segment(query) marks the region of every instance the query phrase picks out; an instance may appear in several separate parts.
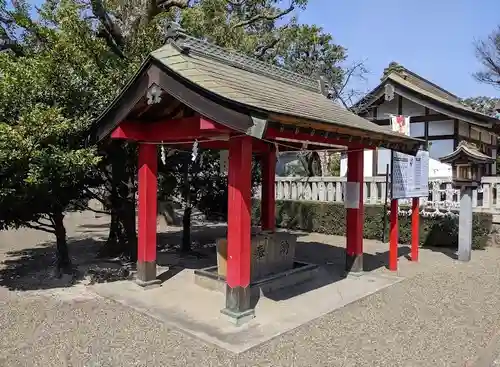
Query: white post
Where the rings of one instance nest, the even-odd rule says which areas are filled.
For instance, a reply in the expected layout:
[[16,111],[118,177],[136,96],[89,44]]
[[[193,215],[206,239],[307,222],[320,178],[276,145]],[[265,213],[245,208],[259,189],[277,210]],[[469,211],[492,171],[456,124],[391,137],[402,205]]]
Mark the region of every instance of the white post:
[[492,150],[492,158],[496,160],[491,164],[491,174],[492,176],[496,176],[497,172],[497,165],[496,161],[497,155],[497,150],[498,149],[494,148]]
[[462,186],[460,193],[461,197],[460,198],[459,226],[458,251],[458,260],[467,262],[471,260],[472,240],[472,188],[469,186]]

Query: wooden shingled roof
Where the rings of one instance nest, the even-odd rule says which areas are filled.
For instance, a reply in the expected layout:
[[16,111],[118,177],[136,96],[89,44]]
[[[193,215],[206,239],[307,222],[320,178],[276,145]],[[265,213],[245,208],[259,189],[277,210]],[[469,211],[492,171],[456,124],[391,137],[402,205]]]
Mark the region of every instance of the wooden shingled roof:
[[458,145],[455,151],[448,155],[440,158],[440,161],[444,163],[452,163],[456,161],[461,158],[467,158],[465,159],[478,163],[494,163],[495,159],[485,154],[478,150],[476,145],[472,143],[464,141],[461,141]]
[[[151,53],[136,76],[98,120],[97,125],[108,126],[97,130],[100,140],[128,114],[122,109],[122,113],[117,113],[122,100],[139,102],[140,92],[133,97],[130,88],[144,88],[138,80],[142,76],[149,74],[149,86],[153,83],[158,85],[168,93],[197,112],[219,123],[240,131],[249,131],[254,117],[296,127],[311,128],[319,131],[323,130],[336,134],[379,142],[383,146],[395,145],[391,147],[403,151],[414,151],[423,141],[389,131],[345,109],[325,96],[323,82],[257,60],[187,35],[174,25],[169,30],[166,45]],[[226,110],[224,115],[214,110],[213,102]],[[189,98],[188,91],[203,97],[203,102],[198,98]],[[181,84],[185,91],[179,92]]]

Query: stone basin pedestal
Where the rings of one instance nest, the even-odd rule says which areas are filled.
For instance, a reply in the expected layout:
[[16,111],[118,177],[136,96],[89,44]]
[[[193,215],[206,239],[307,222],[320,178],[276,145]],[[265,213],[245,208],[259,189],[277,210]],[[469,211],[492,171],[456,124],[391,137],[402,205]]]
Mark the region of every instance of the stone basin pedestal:
[[[252,248],[251,259],[251,281],[250,286],[252,293],[256,291],[269,292],[290,286],[306,282],[314,277],[318,268],[317,265],[295,261],[296,236],[283,231],[269,232],[259,231],[252,234],[251,244]],[[225,283],[227,271],[227,239],[223,238],[217,241],[217,266],[207,268],[199,270],[195,270],[195,282],[205,288],[225,292]]]
[[[283,232],[260,232],[252,236],[251,244],[252,248],[251,261],[251,282],[270,275],[292,269],[294,266],[294,262],[296,243],[296,236]],[[217,242],[217,267],[219,276],[226,277],[227,271],[227,239],[219,239]]]

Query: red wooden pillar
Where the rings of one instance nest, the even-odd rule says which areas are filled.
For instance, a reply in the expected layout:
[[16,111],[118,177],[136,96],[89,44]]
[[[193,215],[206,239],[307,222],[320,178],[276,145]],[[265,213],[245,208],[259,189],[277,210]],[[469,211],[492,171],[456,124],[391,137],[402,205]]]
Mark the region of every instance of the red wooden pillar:
[[389,248],[389,269],[392,271],[397,271],[398,263],[398,249],[399,235],[398,212],[398,199],[391,199],[390,227]]
[[275,181],[276,159],[276,150],[274,146],[270,146],[270,151],[262,154],[262,180],[261,211],[261,224],[262,230],[271,231],[275,231]]
[[346,271],[351,272],[358,273],[363,271],[363,236],[364,214],[363,191],[364,182],[363,181],[364,172],[363,168],[364,164],[363,160],[364,154],[363,150],[356,150],[347,153],[347,166],[346,205],[347,209],[346,218],[347,235],[346,252]]
[[236,324],[240,324],[254,317],[254,311],[251,307],[250,280],[251,240],[251,178],[252,156],[252,138],[248,136],[242,137],[231,137],[229,143],[228,198],[227,270],[226,289],[226,308],[220,311],[231,318],[229,319]]
[[411,260],[418,263],[419,249],[419,231],[420,227],[419,222],[419,215],[420,201],[418,197],[412,199],[412,208],[411,223],[412,227],[411,242]]
[[140,286],[148,286],[160,283],[156,278],[156,245],[157,223],[157,148],[154,144],[139,143],[139,156],[138,161],[139,165],[138,176],[138,251],[137,274],[137,281]]

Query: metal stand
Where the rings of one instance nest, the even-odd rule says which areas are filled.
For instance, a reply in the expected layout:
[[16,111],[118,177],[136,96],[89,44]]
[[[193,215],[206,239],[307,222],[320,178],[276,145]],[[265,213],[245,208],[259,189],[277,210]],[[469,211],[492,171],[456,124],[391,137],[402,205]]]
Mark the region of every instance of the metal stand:
[[[386,244],[386,237],[388,221],[388,217],[387,213],[388,209],[387,207],[387,203],[389,192],[389,165],[388,163],[386,167],[385,182],[385,191],[384,195],[383,212],[383,223],[382,242]],[[392,153],[391,155],[391,162],[392,160]]]

